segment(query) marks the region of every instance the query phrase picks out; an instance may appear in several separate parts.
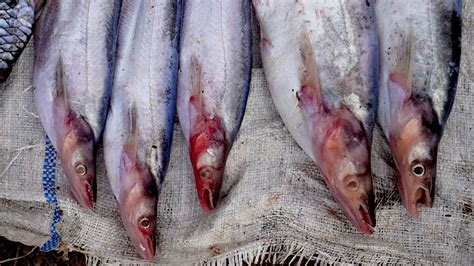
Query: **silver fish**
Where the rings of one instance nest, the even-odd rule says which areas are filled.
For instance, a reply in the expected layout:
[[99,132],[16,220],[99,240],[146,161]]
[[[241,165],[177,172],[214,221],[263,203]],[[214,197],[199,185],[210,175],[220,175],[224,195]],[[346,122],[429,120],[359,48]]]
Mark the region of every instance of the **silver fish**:
[[458,76],[461,50],[461,0],[436,0],[432,1],[416,0],[411,2],[401,1],[376,1],[376,7],[381,53],[380,83],[378,119],[391,148],[397,170],[397,180],[401,199],[408,212],[415,216],[419,216],[418,203],[428,206],[432,205],[436,172],[437,151],[441,136],[453,104]]
[[175,116],[178,61],[178,46],[182,7],[181,1],[172,0],[162,1],[147,1],[125,0],[122,5],[119,22],[115,73],[114,76],[110,112],[108,116],[104,139],[105,165],[112,189],[118,203],[123,223],[127,233],[140,256],[147,260],[152,260],[155,253],[156,206],[161,184],[167,171]]
[[177,107],[179,120],[189,147],[198,195],[202,207],[206,212],[214,208],[218,199],[223,177],[224,170],[228,154],[239,130],[245,109],[249,88],[251,69],[251,5],[249,0],[238,1],[230,0],[216,1],[208,0],[190,1],[185,1],[185,10],[181,41]]
[[33,32],[33,25],[35,21],[35,17],[39,14],[45,1],[43,0],[2,0],[0,3],[0,83],[7,79],[11,72],[13,65],[21,54],[23,50],[26,46]]
[[372,1],[342,1],[324,0],[319,1],[301,0],[276,1],[268,0],[254,0],[253,3],[260,26],[262,62],[273,101],[283,121],[297,143],[316,163],[330,191],[346,215],[355,226],[364,232],[371,234],[375,225],[374,200],[370,162],[370,149],[372,138],[372,132],[376,116],[377,90],[378,47],[375,26],[375,15]]
[[70,1],[50,0],[45,6],[42,14],[35,26],[35,56],[34,69],[35,103],[42,123],[46,132],[57,151],[66,176],[75,197],[82,206],[91,208],[94,203],[95,154],[98,142],[103,130],[108,108],[110,95],[112,71],[114,60],[115,30],[120,1],[109,0],[105,1]]

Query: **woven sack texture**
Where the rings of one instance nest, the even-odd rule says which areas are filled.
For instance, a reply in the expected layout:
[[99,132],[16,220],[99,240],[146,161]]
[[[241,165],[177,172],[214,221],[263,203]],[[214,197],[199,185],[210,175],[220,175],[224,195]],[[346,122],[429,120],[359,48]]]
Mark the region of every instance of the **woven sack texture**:
[[[474,98],[471,90],[472,80],[473,42],[473,1],[465,1],[463,9],[463,27],[462,60],[456,100],[440,146],[433,208],[422,208],[419,220],[409,216],[401,204],[393,175],[393,162],[379,127],[375,128],[372,157],[376,200],[377,227],[373,235],[369,236],[359,232],[351,225],[329,193],[315,165],[294,141],[282,122],[271,100],[258,51],[258,35],[254,24],[254,66],[247,108],[241,129],[228,159],[220,200],[216,210],[210,214],[203,213],[198,202],[188,150],[178,123],[176,123],[169,169],[158,202],[157,253],[155,260],[159,264],[190,264],[194,263],[237,264],[262,261],[281,262],[288,258],[313,260],[338,263],[383,263],[474,264],[472,215],[473,193],[473,114]],[[88,254],[89,263],[104,262],[136,262],[140,261],[125,232],[104,169],[102,149],[98,151],[97,180],[97,203],[93,210],[82,209],[72,197],[60,166],[54,167],[54,152],[45,152],[45,135],[34,106],[32,79],[33,49],[32,40],[14,68],[12,75],[0,88],[0,235],[30,245],[44,245],[43,249],[55,248],[60,236],[62,246]],[[55,180],[44,180],[44,173],[55,172]]]

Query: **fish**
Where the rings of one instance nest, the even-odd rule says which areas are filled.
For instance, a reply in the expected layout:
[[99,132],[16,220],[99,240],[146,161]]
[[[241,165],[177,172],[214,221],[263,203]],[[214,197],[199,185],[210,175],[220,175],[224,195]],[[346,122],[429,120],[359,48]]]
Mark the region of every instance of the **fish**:
[[125,230],[138,254],[145,260],[153,260],[156,250],[157,200],[169,163],[176,109],[176,94],[179,53],[179,33],[182,16],[182,2],[176,0],[150,1],[123,0],[119,20],[116,59],[112,91],[111,104],[104,135],[104,155],[106,170],[113,193],[116,198]]
[[249,0],[238,1],[226,0],[220,1],[203,0],[199,1],[185,1],[184,14],[180,45],[180,64],[178,78],[178,92],[177,109],[180,125],[189,148],[198,197],[202,208],[205,212],[209,212],[216,207],[224,177],[225,164],[233,143],[237,136],[244,115],[249,92],[252,60],[251,13],[251,4]]
[[79,204],[86,208],[92,208],[95,202],[95,167],[97,147],[103,131],[108,110],[113,70],[116,28],[120,1],[107,0],[103,1],[69,1],[51,0],[46,3],[43,9],[42,14],[35,25],[34,38],[35,59],[33,76],[35,105],[41,121],[46,133],[58,154],[64,174],[70,186],[72,193]]
[[462,1],[452,0],[437,0],[433,1],[415,0],[408,5],[402,1],[376,1],[376,15],[379,19],[377,24],[380,46],[380,75],[378,119],[391,150],[395,162],[397,185],[403,205],[412,216],[419,217],[418,205],[432,206],[434,194],[438,148],[445,126],[454,102],[459,71],[461,52],[461,17]]
[[28,43],[33,33],[33,26],[37,17],[41,14],[41,10],[44,5],[45,0],[4,0],[0,2],[0,82],[3,82],[7,80],[12,70],[13,65],[17,60]]
[[377,107],[377,90],[378,46],[373,1],[342,1],[323,0],[319,1],[297,0],[286,1],[254,0],[253,5],[260,29],[260,48],[264,72],[273,102],[284,124],[296,142],[317,166],[334,199],[338,202],[344,213],[354,226],[368,234],[372,234],[376,223],[371,167],[371,145]]

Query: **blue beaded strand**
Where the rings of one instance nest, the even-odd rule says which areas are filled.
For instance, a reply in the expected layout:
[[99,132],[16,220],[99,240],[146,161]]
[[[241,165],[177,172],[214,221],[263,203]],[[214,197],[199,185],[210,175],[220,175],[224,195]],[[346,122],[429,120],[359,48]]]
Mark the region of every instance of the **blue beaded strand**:
[[61,241],[61,239],[57,231],[57,225],[61,219],[61,212],[56,194],[55,180],[56,174],[56,161],[57,155],[56,151],[47,135],[45,141],[45,154],[43,170],[43,184],[44,194],[46,201],[54,207],[54,214],[53,218],[51,222],[51,238],[40,247],[40,251],[49,251],[53,249],[58,246]]

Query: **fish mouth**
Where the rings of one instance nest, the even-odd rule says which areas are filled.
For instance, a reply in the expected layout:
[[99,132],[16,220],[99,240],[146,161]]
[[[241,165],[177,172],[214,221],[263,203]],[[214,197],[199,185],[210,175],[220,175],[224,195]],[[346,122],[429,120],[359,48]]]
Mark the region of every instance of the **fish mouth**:
[[204,211],[209,212],[214,209],[217,203],[217,199],[219,194],[219,192],[213,191],[211,189],[207,188],[203,188],[201,193],[199,193],[199,199],[201,204]]
[[409,214],[417,218],[419,217],[419,213],[418,204],[423,205],[427,207],[432,207],[432,198],[430,189],[425,186],[426,185],[418,184],[410,187],[406,185],[399,181],[399,189],[402,202]]
[[376,225],[375,210],[373,191],[370,191],[368,194],[367,200],[363,200],[362,197],[356,198],[351,198],[343,194],[339,189],[330,187],[330,190],[333,196],[339,204],[345,215],[349,219],[351,223],[361,231],[369,235],[373,233]]
[[357,205],[348,204],[344,204],[340,203],[341,206],[346,216],[351,222],[355,226],[360,230],[365,233],[370,235],[374,232],[374,228],[376,225],[374,208],[369,207],[366,203],[362,202]]
[[207,213],[213,210],[216,206],[219,198],[220,190],[223,178],[223,171],[214,167],[210,166],[205,166],[198,169],[194,165],[195,171],[195,179],[198,196],[202,209]]
[[364,232],[368,234],[372,234],[374,230],[372,229],[374,228],[376,224],[375,219],[375,213],[373,209],[372,208],[368,208],[366,204],[361,204],[359,208],[359,217],[356,219],[358,223],[358,228]]
[[150,261],[154,260],[156,248],[155,243],[155,229],[154,225],[150,230],[141,230],[138,225],[131,222],[132,217],[130,217],[130,213],[126,213],[131,210],[131,209],[120,206],[120,211],[124,227],[127,234],[131,242],[139,256],[145,260]]
[[95,187],[93,183],[93,179],[92,176],[89,176],[86,178],[71,182],[71,190],[74,196],[80,205],[86,208],[93,208],[93,207],[95,203],[93,190]]
[[144,236],[141,240],[136,243],[134,243],[135,248],[138,254],[145,260],[149,261],[153,261],[155,256],[155,245],[154,238],[150,236]]

